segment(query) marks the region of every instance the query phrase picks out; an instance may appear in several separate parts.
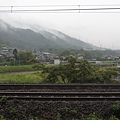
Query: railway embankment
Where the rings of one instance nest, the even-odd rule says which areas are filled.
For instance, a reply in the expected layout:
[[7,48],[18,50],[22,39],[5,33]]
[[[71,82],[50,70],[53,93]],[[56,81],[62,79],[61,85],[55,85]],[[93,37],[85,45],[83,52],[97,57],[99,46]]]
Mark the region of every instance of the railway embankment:
[[60,115],[61,120],[65,120],[67,117],[67,120],[72,120],[73,118],[77,120],[77,119],[80,120],[80,118],[86,117],[90,115],[90,114],[94,114],[100,118],[102,118],[101,117],[105,119],[110,118],[110,116],[114,114],[111,105],[116,104],[120,102],[108,101],[37,101],[32,100],[28,101],[21,100],[17,100],[13,99],[15,100],[8,100],[0,105],[0,112],[2,116],[8,120],[12,120],[16,119],[21,120],[27,120],[31,118],[34,120],[37,118],[39,120],[57,120],[57,117],[59,113]]
[[[117,112],[119,113],[120,107],[120,92],[119,87],[120,85],[114,84],[107,85],[103,84],[97,85],[99,84],[91,84],[77,85],[79,84],[73,85],[52,85],[54,84],[48,85],[41,85],[35,84],[37,85],[23,84],[18,85],[12,84],[14,85],[1,84],[0,87],[0,114],[7,120],[86,120],[86,117],[93,115],[97,116],[100,118],[104,118],[104,120],[109,120],[110,116],[114,115],[114,116],[118,115]],[[74,100],[72,99],[70,98],[74,98]],[[65,99],[68,98],[69,96],[69,99]],[[106,88],[107,92],[105,90]],[[33,98],[36,97],[35,99]]]

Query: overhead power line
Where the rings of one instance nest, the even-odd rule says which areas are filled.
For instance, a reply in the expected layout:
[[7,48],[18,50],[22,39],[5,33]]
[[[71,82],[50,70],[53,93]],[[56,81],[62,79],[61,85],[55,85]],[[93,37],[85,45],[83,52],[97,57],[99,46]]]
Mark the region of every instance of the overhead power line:
[[110,13],[120,13],[120,5],[39,5],[37,6],[0,6],[0,12],[3,13],[107,13],[105,12]]

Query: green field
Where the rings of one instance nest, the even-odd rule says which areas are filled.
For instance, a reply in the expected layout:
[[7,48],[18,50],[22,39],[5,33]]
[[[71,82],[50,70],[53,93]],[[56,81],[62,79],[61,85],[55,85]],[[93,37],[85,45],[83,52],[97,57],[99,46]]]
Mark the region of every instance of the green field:
[[[28,65],[24,66],[0,66],[0,83],[41,83],[44,77],[44,75],[39,72],[35,71],[35,70],[32,65]],[[27,71],[33,71],[36,73],[28,74],[20,74],[18,75],[19,74],[14,74],[14,75],[10,73],[17,72],[25,72]]]
[[[96,66],[90,66],[88,62],[86,61],[81,61],[79,64],[79,66],[75,64],[74,63],[74,67],[69,64],[65,65],[53,66],[47,66],[42,64],[36,65],[17,66],[0,66],[0,83],[77,83],[75,82],[82,83],[110,83],[119,82],[114,80],[117,77],[119,70],[116,66],[112,67],[100,68]],[[85,63],[86,63],[87,67],[84,65],[82,64]]]
[[26,65],[22,66],[0,66],[0,73],[14,72],[28,71],[34,71],[35,70],[32,65]]
[[14,75],[7,74],[9,75],[5,74],[1,74],[0,77],[0,83],[42,83],[44,76],[43,74],[39,72],[34,72],[36,73],[28,74]]

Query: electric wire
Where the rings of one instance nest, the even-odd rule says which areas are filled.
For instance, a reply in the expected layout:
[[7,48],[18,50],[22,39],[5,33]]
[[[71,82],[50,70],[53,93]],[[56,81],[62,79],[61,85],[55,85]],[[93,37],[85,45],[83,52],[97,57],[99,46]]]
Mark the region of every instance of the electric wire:
[[[3,13],[1,12],[6,13],[119,13],[120,11],[119,12],[120,8],[120,5],[40,5],[34,6],[34,5],[32,6],[0,6],[0,13]],[[66,8],[68,7],[73,7],[71,8]],[[56,7],[58,8],[53,8]],[[84,7],[86,8],[81,8]],[[60,7],[62,8],[59,8]],[[75,8],[76,7],[78,8]],[[116,10],[118,11],[115,11]]]

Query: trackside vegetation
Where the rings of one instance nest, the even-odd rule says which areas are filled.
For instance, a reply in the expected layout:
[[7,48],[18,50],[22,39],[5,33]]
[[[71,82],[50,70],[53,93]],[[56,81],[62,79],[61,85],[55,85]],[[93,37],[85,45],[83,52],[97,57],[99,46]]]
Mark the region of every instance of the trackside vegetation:
[[[37,107],[40,111],[39,107],[37,105],[35,109],[33,105],[33,109],[31,109],[28,105],[27,107],[25,103],[25,101],[14,99],[11,104],[11,102],[8,102],[8,100],[6,96],[2,96],[4,97],[0,98],[0,108],[4,110],[1,110],[5,112],[1,113],[0,114],[0,120],[7,120],[8,118],[13,120],[19,120],[19,117],[22,118],[24,116],[24,117],[29,120],[38,120],[42,119],[61,120],[93,120],[120,120],[120,113],[119,115],[120,109],[120,103],[114,103],[109,106],[105,111],[103,109],[103,114],[101,117],[98,112],[99,111],[88,113],[90,114],[86,113],[83,109],[83,112],[78,110],[77,107],[63,106],[59,106],[54,113],[54,114],[47,113],[47,110],[44,109],[44,105],[41,106],[42,110],[44,111],[42,117],[40,114],[42,113],[37,112],[37,115],[36,112],[33,110],[36,110]],[[35,106],[36,102],[35,103],[31,100],[30,102],[29,100],[29,105],[31,105],[30,103],[34,104]],[[99,104],[95,107],[98,107],[101,104],[97,103]],[[12,108],[9,104],[13,105],[13,107]],[[26,108],[27,109],[23,108],[26,106]],[[34,114],[32,113],[30,112],[34,112]],[[22,112],[22,113],[20,112],[21,110]],[[27,101],[26,103],[28,104]],[[19,105],[20,103],[20,107]],[[47,105],[46,107],[48,107]],[[6,114],[7,112],[7,116]],[[20,116],[21,114],[22,116]],[[74,104],[75,106],[75,103]],[[17,105],[19,106],[16,106]],[[67,118],[69,119],[66,119]]]
[[36,66],[37,70],[38,68],[42,69],[42,73],[45,74],[46,74],[46,76],[44,80],[45,83],[110,83],[117,82],[112,79],[116,78],[119,73],[119,68],[115,67],[109,67],[103,68],[96,66],[90,65],[90,63],[86,60],[79,60],[79,61],[72,57],[67,57],[69,58],[66,58],[67,63],[66,64],[62,64],[54,66],[46,66],[42,64],[41,64],[38,66]]
[[34,72],[36,73],[28,74],[14,75],[9,74],[7,75],[4,74],[0,75],[0,83],[37,83],[35,84],[40,83],[42,83],[45,77],[45,75],[39,72]]
[[[74,119],[74,116],[71,120],[107,120],[102,118],[97,117],[94,113],[92,114],[91,114],[87,117],[83,118],[85,117],[82,118],[82,117],[79,119]],[[17,110],[13,109],[8,113],[11,114],[13,116],[14,116],[15,119],[16,117],[15,118],[16,115],[16,111]],[[106,119],[109,120],[120,120],[118,118],[112,115],[109,119]],[[39,118],[37,117],[33,117],[31,116],[27,119],[30,120],[39,120]],[[61,118],[61,114],[59,113],[58,112],[56,119],[57,120],[63,120]],[[3,117],[5,116],[0,115],[0,120],[8,120]],[[17,120],[18,119],[16,119],[16,120]]]
[[[95,112],[86,116],[82,115],[81,116],[79,119],[75,119],[75,117],[77,113],[78,112],[80,111],[77,111],[73,109],[74,110],[69,110],[69,108],[65,108],[67,107],[63,108],[60,108],[64,110],[59,112],[54,116],[54,119],[58,120],[62,120],[65,119],[66,120],[65,117],[66,119],[66,115],[70,115],[71,117],[71,119],[69,120],[120,120],[120,119],[113,115],[112,115],[107,119],[101,118],[103,117],[98,117],[95,113]],[[17,109],[15,108],[13,108],[8,111],[10,112],[8,112],[12,119],[13,117],[15,120],[20,119],[16,116],[19,114]],[[33,118],[33,116],[29,116],[28,120],[39,120],[39,118],[34,116]],[[0,115],[0,120],[8,120],[2,115]]]
[[[22,65],[20,66],[0,66],[0,83],[41,83],[44,78],[45,75],[43,74],[40,73],[42,72],[37,72],[36,69],[34,69],[33,65]],[[25,73],[27,74],[19,74],[19,72],[24,72],[22,73],[27,72],[31,72],[29,71],[34,71],[33,73],[29,74]],[[15,74],[12,73],[17,73]]]
[[[86,118],[84,118],[84,117],[79,120],[103,120],[105,119],[99,118],[93,114],[91,114]],[[114,116],[112,116],[107,120],[120,120]],[[33,118],[35,117],[31,117],[27,120],[39,120],[37,117]],[[57,116],[57,119],[55,120],[61,120],[60,115],[59,113]],[[1,115],[0,116],[0,120],[8,120],[6,119]],[[73,117],[71,120],[75,120]],[[10,113],[12,114],[11,110]],[[76,119],[78,120],[80,119]]]
[[[76,60],[75,58],[71,57],[67,57],[66,60],[66,64],[54,65],[50,65],[40,64],[42,63],[32,65],[16,66],[0,66],[0,83],[112,83],[119,82],[114,80],[118,75],[120,71],[120,68],[115,67],[117,66],[111,67],[101,67],[93,65],[92,65],[86,60]],[[21,72],[24,71],[34,71],[34,73],[30,74],[22,74],[16,75],[18,74],[13,75],[9,73],[14,72]],[[4,74],[5,73],[7,74]]]
[[15,72],[28,71],[35,71],[35,68],[34,70],[33,65],[23,65],[19,66],[0,66],[0,73],[4,73]]

